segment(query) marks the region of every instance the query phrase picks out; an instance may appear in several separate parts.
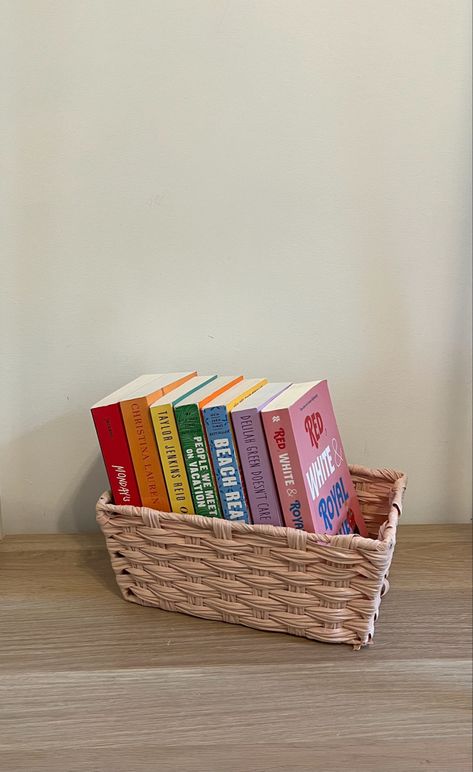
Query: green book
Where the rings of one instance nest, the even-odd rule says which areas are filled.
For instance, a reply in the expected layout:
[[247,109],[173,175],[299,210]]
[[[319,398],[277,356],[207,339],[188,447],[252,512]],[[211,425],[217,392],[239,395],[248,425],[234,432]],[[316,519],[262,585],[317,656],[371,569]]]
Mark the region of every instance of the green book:
[[201,388],[196,392],[174,403],[174,412],[193,502],[195,514],[213,517],[222,517],[221,509],[212,466],[210,459],[202,417],[201,410],[207,403],[240,381],[243,376],[220,376]]

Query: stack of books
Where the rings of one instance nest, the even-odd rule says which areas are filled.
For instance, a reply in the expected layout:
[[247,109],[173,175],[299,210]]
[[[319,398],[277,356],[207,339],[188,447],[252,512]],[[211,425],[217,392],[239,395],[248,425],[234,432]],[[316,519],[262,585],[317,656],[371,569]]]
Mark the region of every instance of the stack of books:
[[268,383],[267,379],[238,376],[199,375],[193,372],[142,375],[94,405],[91,410],[114,501],[121,505],[143,506],[182,514],[225,518],[235,522],[296,528],[311,532],[334,534],[358,533],[368,536],[349,472],[326,380],[303,383]]

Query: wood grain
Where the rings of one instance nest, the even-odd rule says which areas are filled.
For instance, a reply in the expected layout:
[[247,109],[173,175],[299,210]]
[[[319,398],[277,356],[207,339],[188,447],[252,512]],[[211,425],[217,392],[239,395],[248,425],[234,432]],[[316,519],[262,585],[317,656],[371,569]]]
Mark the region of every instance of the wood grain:
[[471,615],[470,527],[466,526],[402,526],[390,576],[391,591],[383,600],[374,645],[355,653],[347,646],[329,645],[202,620],[126,603],[119,596],[100,534],[7,537],[0,545],[0,769],[56,772],[141,772],[145,770],[213,772],[308,772],[313,770],[394,771],[430,769],[440,772],[470,770],[471,702]]

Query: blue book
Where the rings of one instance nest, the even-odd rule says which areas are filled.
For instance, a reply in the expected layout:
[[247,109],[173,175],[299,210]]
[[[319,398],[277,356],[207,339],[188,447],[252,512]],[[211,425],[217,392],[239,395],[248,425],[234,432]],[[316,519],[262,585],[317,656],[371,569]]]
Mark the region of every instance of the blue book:
[[230,412],[234,407],[267,383],[266,379],[244,379],[236,385],[211,401],[202,409],[202,413],[223,515],[227,520],[250,523],[250,515],[241,473],[237,449],[233,434]]

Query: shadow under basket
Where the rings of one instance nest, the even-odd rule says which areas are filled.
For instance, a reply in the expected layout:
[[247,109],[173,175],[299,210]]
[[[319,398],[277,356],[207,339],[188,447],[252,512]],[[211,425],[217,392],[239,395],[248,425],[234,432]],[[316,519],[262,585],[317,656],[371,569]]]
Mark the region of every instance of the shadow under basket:
[[396,540],[396,531],[407,481],[402,473],[390,470],[349,466],[370,536],[313,534],[291,528],[247,525],[217,518],[161,512],[142,507],[114,505],[109,493],[102,494],[97,504],[97,520],[104,534],[118,585],[125,599],[139,604],[209,619],[243,625],[265,631],[282,632],[325,642],[346,643],[358,649],[371,642],[381,600],[389,587],[387,579]]

